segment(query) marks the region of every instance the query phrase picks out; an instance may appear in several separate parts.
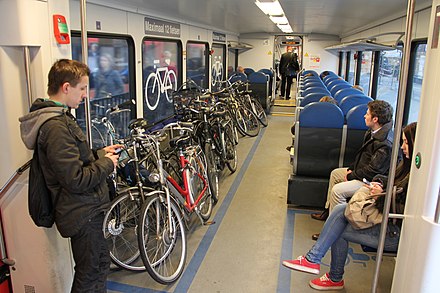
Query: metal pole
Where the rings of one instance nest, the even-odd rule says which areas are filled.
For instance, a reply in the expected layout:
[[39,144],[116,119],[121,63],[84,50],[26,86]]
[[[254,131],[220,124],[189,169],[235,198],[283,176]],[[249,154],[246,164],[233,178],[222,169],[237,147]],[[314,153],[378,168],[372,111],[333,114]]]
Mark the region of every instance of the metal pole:
[[26,83],[27,92],[28,102],[28,108],[29,110],[33,102],[31,89],[32,87],[30,69],[30,62],[31,64],[30,57],[30,51],[28,46],[24,46],[24,63],[25,67]]
[[[86,17],[86,0],[81,0],[80,3],[81,30],[81,34],[82,56],[82,62],[87,64],[88,58],[88,44],[87,40]],[[92,147],[92,142],[91,127],[90,120],[91,122],[90,106],[90,102],[89,91],[88,89],[85,101],[84,101],[86,136],[90,147]]]
[[390,169],[388,179],[383,215],[383,220],[381,227],[380,236],[377,251],[375,275],[374,275],[371,292],[375,293],[377,289],[378,280],[383,253],[387,227],[392,194],[393,190],[399,147],[400,137],[402,129],[403,114],[404,108],[406,89],[411,48],[411,44],[412,28],[415,4],[415,0],[409,0],[408,3],[405,34],[404,55],[401,64],[401,71],[399,85],[399,92],[395,122],[394,137]]
[[436,209],[434,218],[434,222],[438,224],[440,221],[440,187],[439,190],[438,196]]

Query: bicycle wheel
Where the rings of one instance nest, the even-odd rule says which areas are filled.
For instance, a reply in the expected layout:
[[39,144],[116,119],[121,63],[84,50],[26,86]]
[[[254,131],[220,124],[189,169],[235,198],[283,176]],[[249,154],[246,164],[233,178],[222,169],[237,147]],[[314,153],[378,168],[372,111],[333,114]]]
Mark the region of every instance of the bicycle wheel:
[[254,137],[258,135],[260,128],[260,123],[258,119],[254,113],[250,110],[244,107],[239,107],[236,112],[236,118],[237,124],[239,131],[249,136]]
[[148,108],[152,111],[156,109],[158,105],[160,97],[160,84],[158,76],[153,72],[148,76],[148,77],[145,84],[145,101],[147,105]]
[[179,208],[173,200],[170,200],[171,221],[169,221],[168,212],[168,207],[165,201],[163,201],[159,195],[148,197],[143,205],[140,217],[140,224],[138,230],[138,241],[141,257],[148,272],[153,279],[162,284],[170,284],[174,282],[179,278],[183,271],[185,263],[187,248],[184,224],[180,212]]
[[138,271],[145,270],[145,267],[141,259],[139,258],[140,254],[137,241],[137,231],[139,215],[141,210],[139,190],[128,190],[121,193],[113,202],[110,208],[106,213],[103,224],[103,230],[104,236],[107,241],[111,259],[116,265],[129,270]]
[[171,103],[173,102],[172,93],[177,90],[177,78],[175,73],[173,70],[169,70],[167,74],[165,80],[165,86],[164,84],[165,92],[165,96],[169,103]]
[[236,145],[233,140],[232,135],[230,128],[225,128],[225,138],[226,158],[226,165],[232,174],[236,171],[238,163],[238,158],[237,154]]
[[204,152],[206,159],[207,173],[209,185],[213,202],[215,204],[218,202],[219,198],[219,181],[217,168],[216,166],[215,155],[212,149],[212,147],[210,143],[205,143],[204,146]]
[[188,169],[185,171],[189,173],[187,173],[189,193],[195,202],[197,196],[202,192],[205,185],[203,181],[199,176],[200,174],[204,180],[206,180],[208,187],[203,196],[200,200],[198,204],[198,212],[202,220],[206,222],[210,218],[212,213],[213,201],[211,193],[209,186],[209,179],[207,175],[206,165],[206,160],[202,157],[204,154],[193,156],[189,159],[189,163],[193,168],[193,173]]
[[251,99],[251,103],[252,109],[257,118],[261,124],[265,127],[268,125],[268,120],[267,115],[261,104],[257,100],[253,99]]

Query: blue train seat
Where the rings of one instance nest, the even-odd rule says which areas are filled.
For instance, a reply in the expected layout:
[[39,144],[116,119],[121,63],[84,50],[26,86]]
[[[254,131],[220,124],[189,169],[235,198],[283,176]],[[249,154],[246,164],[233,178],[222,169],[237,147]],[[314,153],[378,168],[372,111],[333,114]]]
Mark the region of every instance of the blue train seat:
[[322,103],[314,102],[305,106],[295,126],[294,156],[293,163],[293,175],[289,177],[288,196],[288,203],[290,204],[319,207],[323,207],[326,201],[328,184],[328,178],[332,170],[339,166],[344,118],[342,111],[338,106],[330,103]]
[[302,88],[305,89],[308,87],[321,87],[325,88],[325,85],[320,81],[307,81],[303,83]]
[[337,74],[336,74],[332,71],[324,71],[320,74],[320,78],[322,78],[322,79],[326,77],[327,76],[337,76]]
[[261,72],[266,74],[269,75],[270,79],[271,78],[273,77],[273,73],[272,70],[264,68],[262,69],[261,69],[257,72]]
[[312,70],[305,70],[304,72],[303,70],[302,76],[304,76],[310,73],[317,77],[319,77],[319,75],[316,71]]
[[316,92],[314,93],[310,93],[305,96],[304,97],[300,102],[300,104],[296,106],[306,107],[305,106],[307,105],[314,102],[319,102],[319,100],[323,97],[327,95],[327,94],[320,92]]
[[340,82],[342,83],[339,83],[333,86],[329,89],[333,97],[339,90],[352,87],[349,83],[345,82],[346,83]]
[[330,89],[334,86],[338,84],[343,84],[348,83],[345,80],[341,79],[337,78],[339,79],[334,79],[326,83],[325,84],[328,89]]
[[362,104],[356,106],[349,110],[346,116],[346,132],[345,147],[343,150],[343,166],[348,166],[352,164],[356,156],[357,152],[361,147],[364,139],[365,134],[368,129],[367,125],[366,127],[364,116],[368,108],[367,104]]
[[342,100],[342,99],[349,95],[358,94],[364,94],[359,90],[355,88],[351,87],[349,88],[347,88],[341,89],[334,94],[336,95],[333,96],[337,101],[339,104]]
[[270,99],[269,76],[261,72],[252,72],[248,77],[249,84],[249,88],[252,92],[252,94],[261,104],[266,110],[269,110],[271,105]]
[[247,75],[243,73],[238,73],[238,72],[233,74],[229,77],[229,81],[232,83],[239,81],[246,82],[248,81]]
[[304,97],[309,94],[312,93],[324,93],[326,95],[331,95],[331,93],[324,87],[308,87],[307,89],[303,90],[302,95]]
[[373,101],[373,99],[369,97],[362,94],[358,94],[354,95],[349,95],[342,99],[342,100],[339,104],[339,105],[345,117],[349,111],[350,110],[354,107],[358,105],[364,104],[368,104],[371,101]]
[[326,86],[328,86],[329,83],[335,80],[344,80],[338,76],[335,76],[329,75],[325,77],[324,76],[323,81]]
[[251,68],[244,68],[244,73],[248,76],[255,72],[255,70]]

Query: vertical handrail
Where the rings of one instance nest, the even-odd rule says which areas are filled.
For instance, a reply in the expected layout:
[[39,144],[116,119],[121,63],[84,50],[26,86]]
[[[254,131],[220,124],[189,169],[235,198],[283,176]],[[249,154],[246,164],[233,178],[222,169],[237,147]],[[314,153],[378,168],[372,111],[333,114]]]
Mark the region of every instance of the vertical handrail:
[[434,218],[434,222],[438,224],[440,221],[440,186],[439,188],[438,196],[437,200],[437,204],[435,213]]
[[[81,30],[81,35],[82,57],[82,62],[87,65],[88,59],[88,44],[87,39],[86,16],[86,0],[81,0],[80,3]],[[89,88],[88,88],[85,101],[84,100],[85,123],[86,131],[86,135],[90,148],[93,145],[92,140],[91,126],[90,99],[89,92],[90,94]]]
[[24,46],[23,48],[24,52],[24,61],[26,80],[26,86],[28,102],[28,108],[29,110],[31,106],[33,101],[32,96],[32,85],[31,81],[30,64],[31,63],[30,58],[30,50],[28,46]]
[[391,200],[394,184],[394,180],[398,158],[400,136],[401,134],[406,90],[407,84],[409,63],[411,50],[412,27],[415,7],[415,0],[409,0],[408,2],[405,33],[404,53],[401,65],[401,73],[399,83],[399,91],[395,123],[394,141],[392,149],[391,162],[388,179],[383,215],[383,220],[381,226],[379,241],[377,250],[376,265],[375,271],[372,283],[372,288],[371,292],[375,293],[377,289],[380,268],[383,255],[386,233],[388,223]]

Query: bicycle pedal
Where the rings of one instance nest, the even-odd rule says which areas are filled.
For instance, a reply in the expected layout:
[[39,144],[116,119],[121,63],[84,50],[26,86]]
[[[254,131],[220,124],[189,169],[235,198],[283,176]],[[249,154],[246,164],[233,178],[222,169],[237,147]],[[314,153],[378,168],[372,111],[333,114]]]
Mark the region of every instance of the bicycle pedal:
[[206,221],[202,224],[205,225],[211,225],[215,224],[215,221]]

